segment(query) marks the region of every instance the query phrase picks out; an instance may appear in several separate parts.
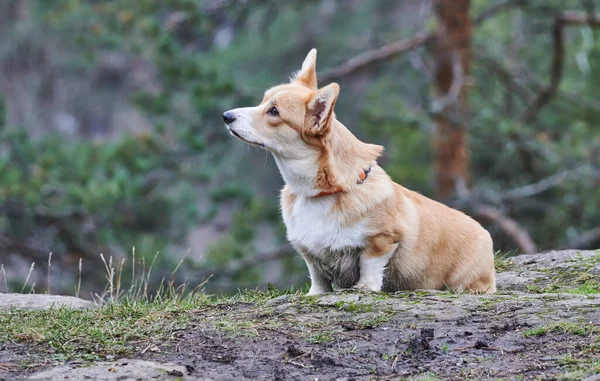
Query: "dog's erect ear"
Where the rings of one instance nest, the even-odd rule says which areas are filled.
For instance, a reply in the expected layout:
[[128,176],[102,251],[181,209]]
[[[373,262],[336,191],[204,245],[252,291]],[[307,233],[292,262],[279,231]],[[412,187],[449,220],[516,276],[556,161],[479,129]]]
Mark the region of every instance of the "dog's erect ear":
[[312,90],[317,90],[316,64],[316,59],[317,51],[313,48],[308,54],[303,62],[302,67],[297,73],[292,80],[300,82]]
[[338,97],[340,86],[336,83],[331,83],[331,84],[317,91],[309,103],[307,113],[307,128],[306,132],[312,135],[322,135],[328,128],[332,118],[334,106]]

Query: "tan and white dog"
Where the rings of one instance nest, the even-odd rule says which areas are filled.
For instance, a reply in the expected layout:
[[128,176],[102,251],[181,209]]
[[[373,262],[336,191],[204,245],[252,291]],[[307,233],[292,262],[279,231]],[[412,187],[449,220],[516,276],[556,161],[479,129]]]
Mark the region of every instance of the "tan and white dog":
[[324,293],[337,288],[356,288],[389,292],[412,289],[449,289],[460,292],[493,293],[496,288],[492,238],[487,231],[474,220],[462,213],[394,183],[376,161],[384,147],[362,142],[337,120],[334,110],[340,87],[335,83],[318,89],[316,74],[316,49],[309,52],[299,72],[288,83],[269,88],[258,106],[233,109],[222,114],[231,134],[247,143],[261,147],[271,152],[286,184],[281,193],[281,207],[289,241],[306,261],[311,280],[309,295]]

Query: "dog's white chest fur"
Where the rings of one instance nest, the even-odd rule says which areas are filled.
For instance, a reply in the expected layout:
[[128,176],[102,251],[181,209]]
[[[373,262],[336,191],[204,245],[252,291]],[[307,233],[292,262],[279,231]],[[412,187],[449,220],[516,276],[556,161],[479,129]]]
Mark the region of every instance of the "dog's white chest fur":
[[292,244],[303,246],[314,254],[331,251],[362,247],[365,245],[365,233],[366,221],[361,221],[349,226],[343,226],[331,211],[335,199],[326,197],[322,198],[310,198],[300,197],[295,203],[292,210],[282,211],[287,230],[287,237]]

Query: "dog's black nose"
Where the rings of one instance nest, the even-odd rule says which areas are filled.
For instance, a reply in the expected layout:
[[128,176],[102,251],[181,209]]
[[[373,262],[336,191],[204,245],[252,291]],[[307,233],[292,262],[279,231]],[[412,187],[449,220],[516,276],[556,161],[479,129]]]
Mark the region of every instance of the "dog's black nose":
[[223,113],[223,118],[225,123],[228,124],[232,123],[236,119],[234,115],[231,111],[227,111]]

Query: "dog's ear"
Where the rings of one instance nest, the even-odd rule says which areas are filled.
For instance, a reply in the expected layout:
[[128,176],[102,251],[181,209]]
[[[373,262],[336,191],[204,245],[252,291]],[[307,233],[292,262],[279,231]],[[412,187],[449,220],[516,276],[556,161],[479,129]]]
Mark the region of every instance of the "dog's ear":
[[317,90],[316,64],[316,60],[317,50],[313,48],[308,54],[303,62],[301,69],[296,74],[292,80],[300,82],[312,90]]
[[317,91],[308,104],[307,117],[307,128],[306,132],[312,135],[322,135],[328,128],[332,118],[334,106],[338,97],[339,91],[340,89],[338,83],[331,83],[331,84]]

